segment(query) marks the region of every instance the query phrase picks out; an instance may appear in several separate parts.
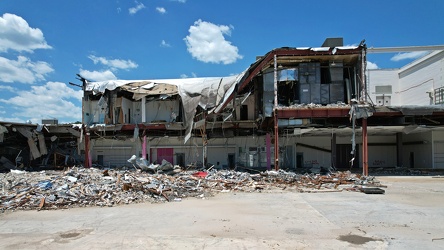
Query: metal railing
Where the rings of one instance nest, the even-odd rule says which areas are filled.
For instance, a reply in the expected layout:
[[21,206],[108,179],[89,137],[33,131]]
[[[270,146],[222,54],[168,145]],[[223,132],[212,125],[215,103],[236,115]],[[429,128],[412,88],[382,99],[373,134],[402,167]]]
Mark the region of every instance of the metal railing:
[[434,103],[437,104],[444,104],[444,87],[441,87],[434,90]]

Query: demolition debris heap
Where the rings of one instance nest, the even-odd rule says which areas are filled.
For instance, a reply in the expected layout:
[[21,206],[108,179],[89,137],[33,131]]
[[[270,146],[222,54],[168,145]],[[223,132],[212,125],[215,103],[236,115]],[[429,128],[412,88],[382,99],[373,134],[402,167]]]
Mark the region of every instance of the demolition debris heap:
[[158,171],[153,173],[136,169],[104,169],[74,167],[64,171],[50,171],[30,172],[18,170],[0,174],[0,199],[0,210],[48,210],[90,206],[114,206],[124,204],[147,202],[163,202],[180,201],[184,198],[193,197],[204,199],[210,197],[219,192],[261,192],[277,190],[284,190],[298,192],[362,191],[364,186],[382,186],[372,177],[366,177],[348,172],[337,172],[324,175],[316,174],[298,174],[281,170],[277,171],[267,171],[254,174],[229,170],[218,170],[214,169],[198,171],[183,170],[178,167],[167,172]]

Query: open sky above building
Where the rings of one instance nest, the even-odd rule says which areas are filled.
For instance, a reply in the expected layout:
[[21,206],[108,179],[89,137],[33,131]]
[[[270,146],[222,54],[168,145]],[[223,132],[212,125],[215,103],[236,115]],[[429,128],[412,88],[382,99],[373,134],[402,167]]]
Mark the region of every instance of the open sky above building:
[[[2,0],[0,4],[0,121],[40,123],[42,119],[55,118],[62,123],[81,121],[81,89],[68,83],[80,84],[75,74],[79,73],[84,77],[93,81],[116,79],[152,79],[227,76],[240,73],[252,64],[256,58],[277,47],[319,47],[327,37],[344,37],[344,45],[358,45],[364,38],[368,47],[385,47],[439,45],[444,44],[444,35],[442,31],[444,2],[440,0],[432,0],[423,2],[387,1],[360,2],[352,1],[296,1],[288,0],[273,2],[260,0],[254,1],[154,0],[125,1],[121,0],[74,1],[40,0]],[[373,54],[368,55],[368,68],[398,68],[425,54],[425,52]]]

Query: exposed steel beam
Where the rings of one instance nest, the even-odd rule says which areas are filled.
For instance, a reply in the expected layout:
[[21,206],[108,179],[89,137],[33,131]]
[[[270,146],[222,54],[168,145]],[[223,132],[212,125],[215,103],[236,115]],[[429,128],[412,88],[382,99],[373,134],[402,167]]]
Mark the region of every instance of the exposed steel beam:
[[403,116],[402,112],[398,111],[392,111],[388,112],[373,112],[373,117],[384,117],[399,116]]
[[368,53],[389,53],[404,52],[423,51],[440,50],[444,50],[444,45],[432,45],[428,46],[415,46],[395,47],[385,47],[375,48],[371,47],[367,49]]
[[[160,124],[137,124],[137,127],[140,129],[157,130],[166,130],[166,125],[162,123],[158,123]],[[124,124],[123,126],[122,124],[121,130],[134,130],[136,126],[136,124]]]

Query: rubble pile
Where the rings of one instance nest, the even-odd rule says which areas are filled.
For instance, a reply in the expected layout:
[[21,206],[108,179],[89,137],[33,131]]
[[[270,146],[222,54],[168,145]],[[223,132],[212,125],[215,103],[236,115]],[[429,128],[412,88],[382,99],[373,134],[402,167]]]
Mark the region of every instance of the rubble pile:
[[359,191],[362,186],[366,185],[379,186],[378,182],[370,177],[365,177],[347,172],[331,173],[327,175],[311,174],[299,174],[283,171],[268,171],[256,174],[227,170],[220,170],[186,171],[179,169],[165,173],[159,171],[154,173],[137,169],[122,170],[116,169],[78,168],[74,167],[64,171],[51,171],[29,172],[18,170],[0,174],[0,210],[25,210],[60,209],[89,206],[111,206],[134,203],[147,202],[163,202],[180,201],[184,198],[190,197],[203,198],[209,197],[219,192],[260,192],[264,190],[288,189],[299,192],[338,191],[346,190],[351,191]]

